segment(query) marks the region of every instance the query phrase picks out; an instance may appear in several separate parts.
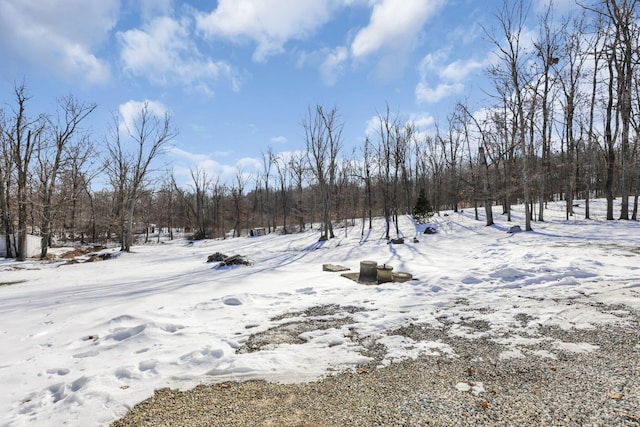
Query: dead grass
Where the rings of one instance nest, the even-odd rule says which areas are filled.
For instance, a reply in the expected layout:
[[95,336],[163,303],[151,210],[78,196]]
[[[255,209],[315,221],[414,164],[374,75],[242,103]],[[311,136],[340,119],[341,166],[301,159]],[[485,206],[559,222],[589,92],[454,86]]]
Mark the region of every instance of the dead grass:
[[4,286],[8,286],[12,285],[26,282],[26,280],[18,280],[18,281],[0,282],[0,287]]

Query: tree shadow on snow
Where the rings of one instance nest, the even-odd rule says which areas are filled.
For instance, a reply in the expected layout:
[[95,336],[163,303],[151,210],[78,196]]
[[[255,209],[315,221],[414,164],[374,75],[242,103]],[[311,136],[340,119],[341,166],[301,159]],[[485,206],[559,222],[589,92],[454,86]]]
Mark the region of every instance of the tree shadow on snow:
[[317,241],[308,246],[303,249],[305,251],[313,251],[321,248],[327,242],[325,241]]

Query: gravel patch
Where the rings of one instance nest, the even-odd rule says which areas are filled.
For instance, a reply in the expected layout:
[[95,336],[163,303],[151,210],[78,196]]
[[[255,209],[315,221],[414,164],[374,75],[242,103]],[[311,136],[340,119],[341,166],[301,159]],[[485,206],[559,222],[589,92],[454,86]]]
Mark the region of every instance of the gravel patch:
[[[137,405],[123,418],[113,423],[113,427],[144,426],[392,426],[640,426],[640,323],[638,313],[628,313],[626,325],[580,330],[540,326],[538,337],[510,350],[490,336],[483,335],[472,339],[451,334],[448,324],[438,328],[412,323],[387,333],[419,342],[438,342],[451,348],[453,352],[419,356],[414,360],[400,360],[383,367],[380,363],[390,349],[368,337],[356,337],[367,348],[366,353],[373,361],[352,371],[331,376],[314,382],[295,384],[279,384],[262,381],[228,382],[201,386],[185,391],[166,389],[157,390],[154,396]],[[335,316],[341,311],[332,305],[283,318],[306,317],[318,327],[322,315],[329,315],[339,322],[347,317]],[[471,321],[465,326],[485,332],[489,326],[483,322]],[[533,319],[523,316],[517,320],[524,326]]]
[[282,344],[300,344],[307,341],[304,333],[318,330],[339,329],[343,326],[353,323],[353,319],[349,314],[356,313],[365,309],[351,306],[340,306],[336,304],[330,304],[312,307],[304,311],[287,313],[273,318],[270,321],[283,321],[279,325],[251,335],[246,342],[236,352],[241,353],[248,353],[262,350],[267,347]]

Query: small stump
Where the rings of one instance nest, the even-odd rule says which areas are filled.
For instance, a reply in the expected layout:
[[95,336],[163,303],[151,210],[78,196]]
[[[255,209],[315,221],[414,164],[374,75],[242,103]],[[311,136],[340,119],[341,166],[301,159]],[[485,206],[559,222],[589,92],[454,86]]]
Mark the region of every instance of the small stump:
[[383,283],[392,282],[393,280],[393,273],[392,275],[393,268],[394,267],[385,265],[381,265],[377,266],[377,279],[378,283]]
[[377,261],[360,261],[360,272],[358,280],[362,282],[376,282],[378,278],[377,277]]

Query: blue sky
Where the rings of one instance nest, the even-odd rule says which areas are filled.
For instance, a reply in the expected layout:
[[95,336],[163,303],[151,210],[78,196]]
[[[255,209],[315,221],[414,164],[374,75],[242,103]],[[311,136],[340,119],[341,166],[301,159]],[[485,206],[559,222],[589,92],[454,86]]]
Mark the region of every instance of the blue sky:
[[[71,93],[84,102],[94,102],[99,106],[89,122],[95,141],[102,142],[114,112],[125,116],[146,100],[159,112],[168,111],[179,134],[165,160],[172,163],[178,180],[187,180],[188,168],[201,167],[226,182],[235,175],[237,164],[247,173],[261,168],[263,154],[269,147],[277,153],[304,149],[303,121],[309,106],[337,107],[344,124],[344,154],[361,145],[372,119],[388,105],[392,112],[414,122],[423,131],[432,131],[436,123],[443,127],[456,102],[465,99],[472,108],[480,108],[488,103],[485,69],[492,59],[492,47],[482,30],[495,27],[494,14],[503,0],[221,0],[217,1],[127,0],[3,0],[0,4],[0,101],[11,103],[14,83],[24,81],[32,97],[30,112],[54,112],[56,99]],[[571,9],[572,0],[555,0],[558,16]],[[542,6],[543,0],[534,0],[531,9],[532,23]]]

